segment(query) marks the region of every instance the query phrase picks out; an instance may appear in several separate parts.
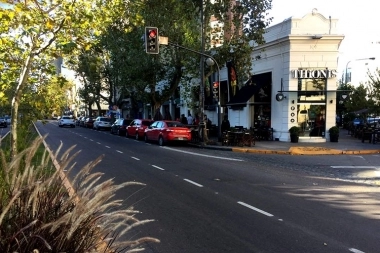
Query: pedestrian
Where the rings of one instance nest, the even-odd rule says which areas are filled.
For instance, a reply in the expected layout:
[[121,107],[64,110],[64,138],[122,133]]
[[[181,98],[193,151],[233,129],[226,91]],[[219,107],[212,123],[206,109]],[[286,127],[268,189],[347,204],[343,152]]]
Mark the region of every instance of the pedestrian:
[[230,123],[228,119],[228,115],[224,115],[224,118],[221,125],[221,131],[222,133],[226,132],[230,130]]
[[194,119],[194,123],[192,124],[196,125],[199,125],[199,115],[196,115]]
[[191,114],[189,112],[187,119],[187,123],[188,125],[192,125],[193,123],[193,118]]
[[185,125],[189,124],[188,123],[188,121],[186,117],[185,118],[185,114],[182,114],[181,117],[181,123]]

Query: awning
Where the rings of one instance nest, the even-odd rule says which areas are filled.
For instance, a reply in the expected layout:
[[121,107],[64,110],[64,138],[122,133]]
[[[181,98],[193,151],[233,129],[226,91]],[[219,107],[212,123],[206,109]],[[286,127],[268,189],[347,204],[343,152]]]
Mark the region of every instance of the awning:
[[245,85],[247,86],[243,86],[237,93],[226,105],[228,106],[245,107],[247,104],[247,102],[252,96],[260,91],[261,85]]
[[271,85],[271,72],[266,72],[268,73],[264,73],[256,75],[251,76],[251,78],[247,81],[243,87],[238,90],[236,95],[230,99],[230,101],[226,104],[227,106],[238,107],[244,107],[247,105],[247,101],[253,96],[256,94],[260,93],[261,89],[262,88],[266,85]]

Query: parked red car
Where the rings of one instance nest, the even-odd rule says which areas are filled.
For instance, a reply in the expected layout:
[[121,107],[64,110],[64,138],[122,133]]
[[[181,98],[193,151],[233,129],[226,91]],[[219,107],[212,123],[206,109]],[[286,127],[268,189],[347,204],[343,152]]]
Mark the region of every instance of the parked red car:
[[92,129],[93,127],[94,119],[90,117],[86,118],[86,119],[84,123],[84,125],[86,128],[90,128]]
[[191,130],[179,121],[173,121],[164,120],[160,121],[156,121],[152,123],[149,127],[145,129],[144,137],[146,142],[153,141],[158,141],[158,144],[161,146],[168,142],[176,142],[174,141],[183,142],[189,142],[191,139]]
[[153,123],[155,121],[148,119],[134,119],[126,128],[126,137],[135,137],[137,141],[138,140],[141,139],[144,137],[145,129]]

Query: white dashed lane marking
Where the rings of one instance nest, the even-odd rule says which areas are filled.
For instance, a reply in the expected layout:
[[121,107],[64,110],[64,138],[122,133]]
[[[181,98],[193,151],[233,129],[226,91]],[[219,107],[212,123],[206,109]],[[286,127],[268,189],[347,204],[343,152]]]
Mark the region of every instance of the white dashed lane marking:
[[184,179],[184,181],[186,181],[190,183],[199,187],[203,187],[203,185],[197,183],[188,179]]
[[162,168],[158,166],[154,165],[151,166],[160,170],[164,171],[165,169]]
[[366,253],[364,252],[354,248],[350,248],[349,251],[355,253]]
[[275,216],[271,214],[255,207],[240,201],[237,202],[237,203],[253,210],[260,213],[270,217],[271,217]]

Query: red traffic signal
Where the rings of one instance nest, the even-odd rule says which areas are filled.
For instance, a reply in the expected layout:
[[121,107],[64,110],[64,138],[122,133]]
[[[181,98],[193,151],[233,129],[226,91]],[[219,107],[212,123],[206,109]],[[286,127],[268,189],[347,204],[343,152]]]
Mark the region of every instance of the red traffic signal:
[[159,41],[158,28],[156,27],[145,27],[145,41],[146,53],[151,54],[158,54],[159,52]]
[[219,94],[219,82],[213,82],[213,98],[217,100],[218,100]]

